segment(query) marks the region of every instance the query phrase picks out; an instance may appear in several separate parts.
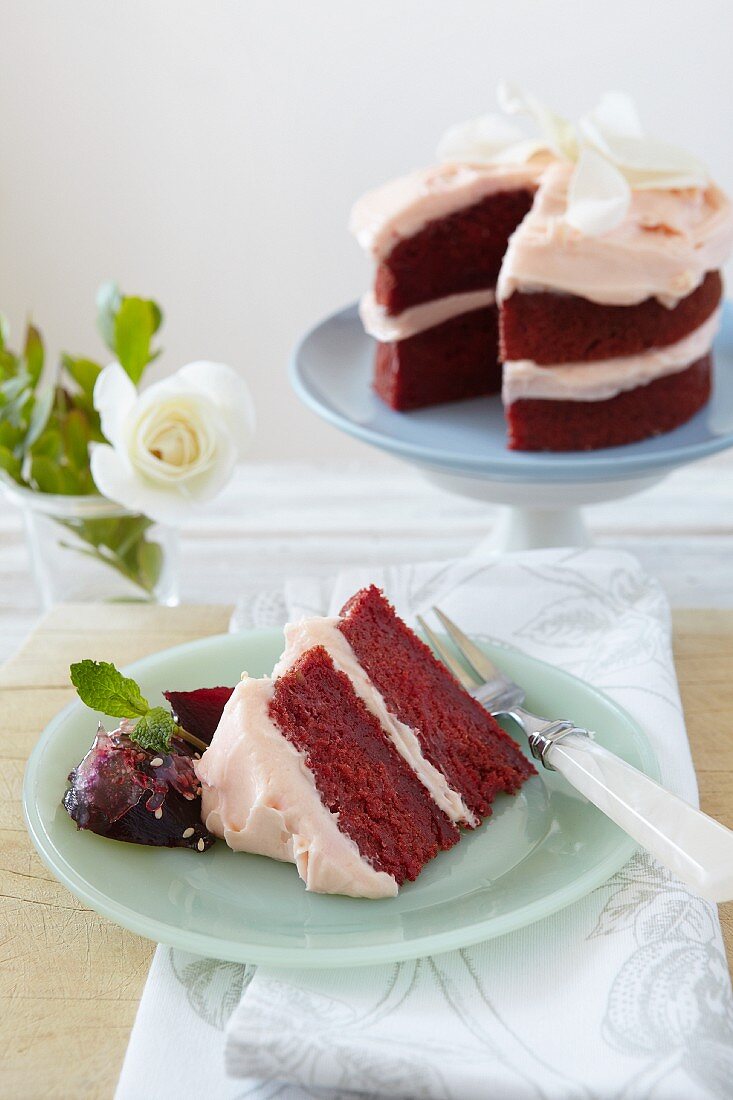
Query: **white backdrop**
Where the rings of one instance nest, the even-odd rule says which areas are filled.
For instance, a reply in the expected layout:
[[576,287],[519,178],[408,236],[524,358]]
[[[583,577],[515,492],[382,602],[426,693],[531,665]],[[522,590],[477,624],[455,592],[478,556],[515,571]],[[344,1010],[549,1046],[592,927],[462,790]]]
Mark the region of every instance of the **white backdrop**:
[[564,112],[576,115],[606,88],[623,88],[636,96],[649,129],[696,152],[709,163],[723,186],[733,189],[733,143],[731,139],[733,4],[727,0],[347,0],[0,0],[0,306],[18,331],[29,312],[41,326],[52,349],[103,353],[93,330],[93,297],[99,282],[113,275],[125,290],[157,297],[166,311],[164,371],[199,357],[223,359],[248,373],[262,424],[254,458],[361,458],[372,452],[318,421],[288,392],[287,355],[301,331],[321,316],[357,297],[368,280],[368,266],[346,229],[350,204],[363,190],[432,159],[437,139],[449,124],[494,108],[494,88],[500,75],[522,82]]

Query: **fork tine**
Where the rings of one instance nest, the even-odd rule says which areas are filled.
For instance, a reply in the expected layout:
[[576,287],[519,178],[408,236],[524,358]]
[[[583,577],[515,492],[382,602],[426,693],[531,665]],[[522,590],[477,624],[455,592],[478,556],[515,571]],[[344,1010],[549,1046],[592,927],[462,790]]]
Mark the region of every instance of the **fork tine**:
[[458,650],[471,667],[482,684],[503,676],[478,646],[455,624],[438,608],[434,606],[432,610],[438,618]]
[[479,682],[473,678],[428,625],[421,616],[417,615],[417,620],[430,643],[462,686],[469,692],[475,689]]

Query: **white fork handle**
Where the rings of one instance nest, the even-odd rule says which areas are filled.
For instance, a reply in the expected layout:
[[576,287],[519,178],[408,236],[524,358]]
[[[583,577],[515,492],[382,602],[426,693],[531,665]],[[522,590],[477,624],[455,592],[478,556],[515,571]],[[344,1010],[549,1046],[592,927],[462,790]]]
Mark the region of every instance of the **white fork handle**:
[[680,879],[695,891],[711,902],[733,901],[733,831],[666,790],[647,776],[584,735],[571,732],[545,749],[545,761],[564,776],[566,780]]

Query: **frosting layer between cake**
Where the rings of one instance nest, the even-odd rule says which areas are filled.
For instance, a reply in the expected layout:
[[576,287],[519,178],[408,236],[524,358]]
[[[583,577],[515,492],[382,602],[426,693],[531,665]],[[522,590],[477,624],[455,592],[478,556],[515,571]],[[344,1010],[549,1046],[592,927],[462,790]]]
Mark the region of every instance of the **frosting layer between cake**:
[[245,675],[227,704],[211,745],[194,767],[202,785],[202,817],[208,829],[235,850],[259,854],[295,864],[309,891],[373,898],[396,896],[398,887],[394,876],[376,870],[361,856],[355,843],[338,828],[337,818],[323,804],[302,753],[283,736],[268,714],[274,688],[272,679],[251,679]]
[[373,290],[368,292],[360,300],[359,313],[366,332],[381,342],[393,342],[405,339],[443,323],[453,318],[494,304],[496,299],[494,290],[487,289],[454,294],[410,307],[398,315],[390,315],[384,306],[378,304]]
[[480,823],[458,792],[451,789],[444,775],[424,757],[416,733],[390,712],[384,699],[359,662],[347,639],[338,627],[339,618],[314,617],[285,625],[286,649],[273,671],[273,678],[280,676],[296,662],[300,656],[317,645],[325,649],[336,668],[347,676],[356,694],[379,723],[386,735],[429,793],[435,803],[454,823],[475,826]]
[[707,354],[711,347],[720,323],[721,311],[719,307],[702,325],[678,342],[661,348],[655,348],[637,355],[604,360],[541,366],[529,360],[504,362],[502,395],[505,406],[522,399],[564,400],[594,402],[609,399],[622,392],[646,385],[658,378],[682,371]]

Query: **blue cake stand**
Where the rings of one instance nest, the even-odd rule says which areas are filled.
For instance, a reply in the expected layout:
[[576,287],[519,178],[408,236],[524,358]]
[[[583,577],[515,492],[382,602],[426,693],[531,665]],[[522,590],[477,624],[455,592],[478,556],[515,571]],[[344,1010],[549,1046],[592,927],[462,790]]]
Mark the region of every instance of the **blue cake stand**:
[[504,506],[503,516],[494,533],[496,549],[523,549],[541,546],[585,545],[590,541],[580,510],[585,505],[621,498],[653,486],[678,467],[733,446],[733,303],[725,303],[722,328],[715,344],[715,387],[712,402],[682,427],[644,442],[590,452],[536,453],[508,451],[501,402],[498,396],[442,405],[403,414],[390,410],[371,390],[374,342],[363,330],[355,304],[334,314],[308,331],[295,350],[290,367],[292,385],[302,401],[322,418],[351,435],[416,466],[430,482],[445,490]]

